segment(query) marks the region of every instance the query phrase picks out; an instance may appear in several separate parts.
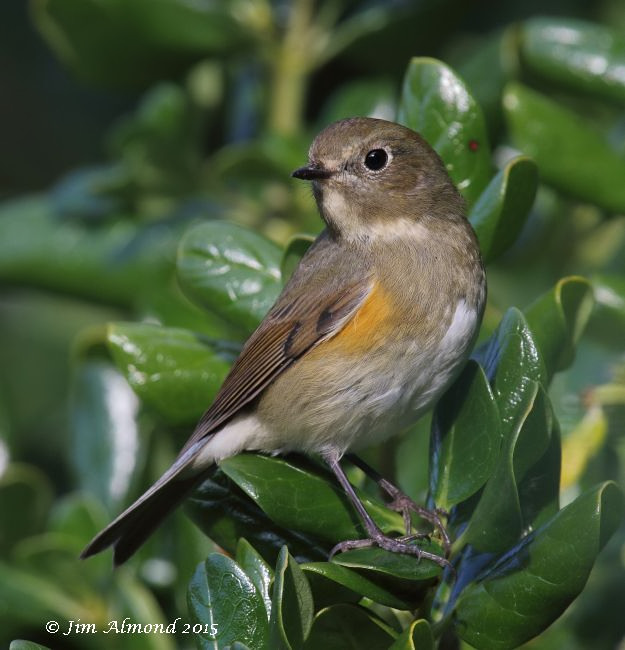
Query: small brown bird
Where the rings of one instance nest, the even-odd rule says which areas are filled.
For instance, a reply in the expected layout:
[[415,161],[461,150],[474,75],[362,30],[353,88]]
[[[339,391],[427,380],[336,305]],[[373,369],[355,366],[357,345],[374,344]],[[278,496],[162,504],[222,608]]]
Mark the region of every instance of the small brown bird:
[[[143,495],[91,541],[80,557],[93,555],[112,545],[116,566],[131,556],[168,514],[204,478],[213,464],[244,450],[271,452],[298,451],[319,454],[329,465],[359,513],[369,536],[368,540],[348,540],[335,547],[335,551],[373,544],[389,550],[428,558],[445,566],[446,560],[399,539],[384,535],[365,511],[338,462],[347,451],[381,441],[405,428],[429,408],[459,373],[472,348],[481,321],[486,295],[485,275],[476,237],[465,215],[465,205],[439,157],[420,135],[401,125],[373,118],[354,118],[335,122],[319,134],[310,148],[308,165],[295,171],[293,177],[312,181],[313,193],[326,226],[301,261],[272,308],[244,346],[209,410],[205,413],[170,469]],[[419,508],[387,482],[381,482],[399,510],[413,509],[442,529],[438,516]]]

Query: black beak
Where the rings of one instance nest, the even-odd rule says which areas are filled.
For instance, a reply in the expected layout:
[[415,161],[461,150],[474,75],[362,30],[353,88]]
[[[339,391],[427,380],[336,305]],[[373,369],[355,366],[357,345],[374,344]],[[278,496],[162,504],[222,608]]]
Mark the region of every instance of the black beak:
[[334,172],[318,167],[307,166],[296,169],[292,174],[292,177],[304,180],[321,180],[330,178]]

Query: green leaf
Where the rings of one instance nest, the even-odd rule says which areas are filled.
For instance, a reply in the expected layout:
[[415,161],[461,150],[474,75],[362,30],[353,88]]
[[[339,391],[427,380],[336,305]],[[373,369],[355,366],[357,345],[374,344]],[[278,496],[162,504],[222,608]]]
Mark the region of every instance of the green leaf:
[[401,438],[398,438],[394,456],[396,484],[401,486],[404,493],[416,502],[425,502],[429,484],[429,449],[431,429],[432,412],[425,414],[415,423],[402,433]]
[[611,342],[618,351],[622,350],[622,333],[625,328],[625,276],[617,273],[601,273],[592,277],[592,283],[596,305],[596,309],[591,321],[592,333],[604,343]]
[[525,310],[525,315],[533,334],[534,339],[544,359],[549,378],[556,372],[564,369],[572,363],[576,346],[590,317],[594,304],[591,286],[587,280],[579,277],[567,277],[558,281],[554,288],[540,297]]
[[[204,562],[199,564],[189,584],[188,595],[189,612],[193,623],[199,623],[206,627],[206,633],[196,634],[196,642],[199,648],[205,649],[224,648],[237,640],[252,648],[268,647],[269,631],[266,609],[262,598],[249,578],[235,562],[224,555],[213,553]],[[217,634],[212,636],[209,624],[216,624]]]
[[4,557],[11,550],[16,542],[25,537],[41,532],[44,528],[45,523],[52,501],[52,488],[46,476],[39,470],[33,466],[18,464],[10,464],[0,476],[0,550]]
[[470,497],[482,487],[492,474],[499,456],[501,438],[499,414],[492,392],[482,369],[477,363],[470,361],[452,386],[439,401],[433,417],[430,446],[430,497],[438,507],[447,510]]
[[[306,467],[301,467],[283,459],[256,454],[246,453],[220,461],[220,468],[228,476],[280,526],[314,536],[331,544],[361,536],[363,531],[352,506],[346,496],[325,477]],[[376,522],[386,530],[393,529],[402,530],[401,516],[361,495],[367,509]]]
[[41,645],[30,641],[22,640],[14,640],[10,643],[9,650],[52,650],[46,646]]
[[532,382],[531,391],[525,394],[523,413],[517,416],[516,426],[504,439],[498,464],[492,476],[486,484],[459,544],[469,544],[480,552],[502,552],[520,539],[523,530],[538,518],[557,511],[560,461],[560,447],[548,398],[538,383]]
[[302,569],[307,576],[313,592],[316,608],[319,609],[342,602],[358,602],[363,596],[385,606],[403,610],[410,609],[410,605],[379,585],[357,572],[334,562],[316,562],[303,564]]
[[[110,602],[115,603],[116,611],[120,612],[118,622],[119,627],[127,616],[131,622],[162,623],[164,628],[172,625],[172,619],[168,620],[153,593],[138,579],[132,575],[121,572],[116,578],[115,587],[110,596]],[[174,634],[170,632],[165,634],[141,635],[118,635],[126,638],[117,642],[125,650],[176,650],[176,645]],[[102,629],[107,629],[110,624],[109,620],[103,615]]]
[[469,219],[477,234],[484,260],[487,264],[501,255],[514,244],[521,232],[534,201],[538,184],[538,171],[536,165],[531,159],[521,156],[509,161],[503,169],[496,174],[471,209]]
[[[365,575],[371,576],[375,574],[413,581],[428,581],[440,575],[441,570],[440,566],[428,560],[420,559],[415,556],[398,553],[393,553],[373,546],[366,548],[351,550],[338,554],[333,558],[333,562],[349,568],[358,569]],[[420,541],[418,546],[424,550],[435,554],[442,555],[442,548],[430,541]]]
[[392,120],[395,112],[396,92],[394,85],[386,79],[366,79],[343,83],[331,96],[323,108],[321,117],[318,121],[319,129],[348,116],[362,116],[379,117]]
[[539,386],[531,408],[520,430],[513,454],[513,468],[519,499],[524,529],[535,528],[543,523],[545,519],[557,513],[559,506],[560,473],[561,465],[561,447],[559,429],[551,404],[546,392]]
[[[391,593],[405,604],[399,609],[416,609],[422,605],[429,592],[439,579],[441,574],[441,568],[433,562],[410,555],[389,552],[377,547],[369,547],[339,553],[333,558],[332,562],[357,572],[363,577]],[[412,543],[429,552],[442,556],[443,552],[440,546],[428,540],[421,540]]]
[[[483,110],[489,133],[498,134],[501,130],[502,117],[501,98],[504,86],[510,78],[518,75],[518,48],[516,40],[516,24],[500,29],[495,28],[487,34],[481,34],[468,49],[458,53],[458,57],[452,56],[451,60]],[[488,69],[488,74],[483,73]]]
[[181,0],[136,0],[130,5],[113,0],[85,0],[77,4],[69,0],[36,0],[33,4],[33,16],[37,26],[59,58],[81,76],[94,82],[114,87],[135,86],[172,76],[186,69],[190,60],[211,55],[238,52],[248,42],[249,34],[240,22],[236,8],[239,3],[188,3]]
[[237,545],[235,558],[238,564],[247,575],[254,585],[258,593],[262,596],[268,615],[271,613],[271,602],[270,587],[274,577],[272,569],[261,556],[245,538],[240,538]]
[[487,650],[505,650],[515,648],[540,633],[558,617],[583,589],[598,553],[623,521],[623,495],[613,483],[604,483],[585,493],[561,511],[540,529],[526,538],[497,562],[494,566],[465,588],[456,604],[452,620],[459,636],[476,648]]
[[90,495],[82,493],[72,493],[56,500],[50,514],[47,531],[54,533],[58,533],[72,537],[80,542],[82,548],[86,540],[91,538],[108,523],[108,515],[100,500]]
[[270,623],[270,648],[278,650],[282,648],[295,650],[302,648],[311,628],[313,619],[313,603],[311,590],[307,580],[301,568],[289,553],[286,545],[281,551],[276,565],[272,596],[272,603]]
[[625,101],[625,80],[622,73],[625,62],[625,39],[621,32],[604,26],[584,21],[561,17],[555,18],[540,17],[527,20],[522,24],[520,40],[522,62],[532,73],[561,86],[565,85],[575,90],[586,92],[594,96],[614,100],[621,104]]
[[544,96],[518,83],[510,83],[506,88],[503,99],[504,112],[509,132],[515,146],[535,160],[539,168],[542,180],[563,192],[584,201],[593,203],[610,212],[625,212],[625,185],[621,182],[625,174],[625,159],[612,149],[602,134],[593,130],[583,118]]
[[[166,210],[175,198],[183,199],[197,190],[201,163],[200,143],[202,138],[200,117],[185,91],[176,84],[162,82],[149,90],[134,113],[118,121],[108,138],[109,148],[115,157],[117,173],[123,176],[122,193],[131,205],[151,202],[156,205],[161,204]],[[208,209],[213,207],[206,200],[205,204]]]
[[83,603],[69,596],[59,582],[50,580],[49,576],[35,575],[26,570],[0,562],[0,600],[3,604],[3,620],[9,622],[17,621],[34,625],[39,625],[48,620],[76,620],[81,617],[86,621],[90,620],[92,612],[85,607]]
[[490,180],[491,172],[490,149],[483,115],[481,109],[464,83],[453,70],[441,62],[431,58],[412,58],[405,75],[397,120],[420,133],[438,153],[445,163],[452,179],[470,206],[474,204]]
[[299,263],[301,259],[313,243],[315,238],[310,235],[299,234],[292,237],[288,243],[284,251],[281,263],[281,276],[284,283],[286,283]]
[[227,222],[213,221],[196,225],[186,232],[179,246],[177,266],[181,287],[189,297],[205,308],[220,314],[243,332],[249,332],[257,326],[277,297],[282,287],[280,269],[282,253],[280,248],[254,231]]
[[102,502],[114,510],[126,497],[135,468],[139,443],[136,418],[138,410],[138,400],[120,373],[107,362],[95,360],[87,360],[77,365],[72,382],[72,441],[70,457],[81,487],[91,494],[97,495]]
[[393,637],[381,623],[367,609],[349,604],[339,604],[321,610],[315,617],[311,631],[303,650],[356,650],[387,650],[393,641]]
[[473,355],[481,364],[491,384],[503,426],[503,435],[514,426],[519,413],[523,414],[527,394],[533,391],[533,383],[536,381],[546,386],[547,374],[543,358],[525,318],[517,308],[510,308],[506,312],[493,336],[482,346]]
[[180,232],[186,221],[164,222],[141,228],[130,219],[109,219],[97,225],[80,222],[74,219],[60,219],[46,198],[29,197],[4,203],[0,208],[0,279],[20,285],[34,286],[122,306],[144,304],[152,293],[162,291],[169,281],[174,266],[175,248]]
[[232,481],[217,467],[186,502],[186,509],[197,526],[218,545],[230,553],[235,553],[239,539],[243,537],[250,541],[266,561],[274,564],[281,548],[286,544],[298,561],[306,561],[326,559],[329,549],[328,545],[322,545],[315,539],[296,530],[283,528],[276,524]]
[[184,329],[167,328],[145,323],[112,323],[107,328],[107,343],[115,363],[139,397],[173,423],[192,423],[209,407],[229,370],[232,354],[216,345],[203,340],[201,336]]
[[429,623],[424,619],[417,619],[410,624],[400,635],[392,646],[388,650],[434,650],[434,640]]

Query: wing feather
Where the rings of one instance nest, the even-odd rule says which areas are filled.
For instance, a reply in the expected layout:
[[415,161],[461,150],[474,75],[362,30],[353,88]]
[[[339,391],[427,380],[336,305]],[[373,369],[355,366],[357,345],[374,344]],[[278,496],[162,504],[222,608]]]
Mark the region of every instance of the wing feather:
[[357,311],[371,291],[372,283],[368,277],[360,281],[322,291],[322,298],[314,291],[307,295],[297,291],[294,299],[291,292],[285,290],[258,328],[248,340],[208,411],[203,415],[194,432],[181,451],[181,456],[190,447],[213,432],[259,395],[275,378],[315,346],[339,332]]

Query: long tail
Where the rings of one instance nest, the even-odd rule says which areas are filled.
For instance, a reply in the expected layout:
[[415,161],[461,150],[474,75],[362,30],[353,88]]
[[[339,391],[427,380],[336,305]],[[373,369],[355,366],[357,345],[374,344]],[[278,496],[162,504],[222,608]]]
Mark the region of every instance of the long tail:
[[113,560],[115,566],[119,566],[132,556],[161,523],[202,479],[204,472],[187,476],[180,476],[187,464],[179,458],[168,471],[138,499],[103,530],[94,537],[80,555],[82,559],[92,556],[111,546],[114,551]]

